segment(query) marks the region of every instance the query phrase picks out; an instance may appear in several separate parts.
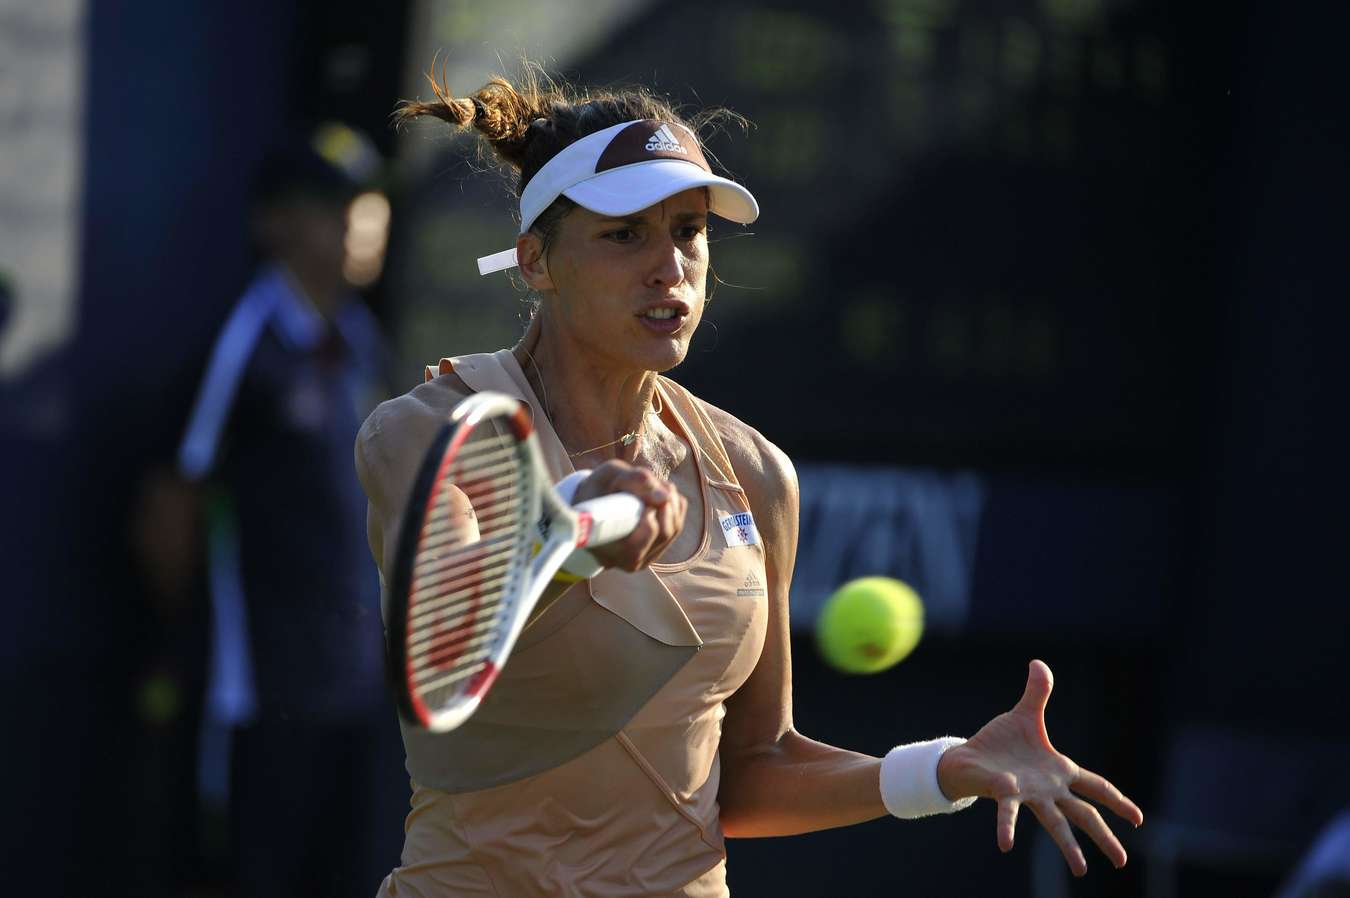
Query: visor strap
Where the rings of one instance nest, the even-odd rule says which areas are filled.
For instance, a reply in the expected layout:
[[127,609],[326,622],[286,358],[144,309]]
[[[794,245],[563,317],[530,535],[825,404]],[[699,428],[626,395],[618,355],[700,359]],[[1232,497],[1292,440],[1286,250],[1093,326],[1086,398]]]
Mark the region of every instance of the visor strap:
[[518,266],[516,247],[512,248],[477,259],[479,273],[483,276],[499,271]]

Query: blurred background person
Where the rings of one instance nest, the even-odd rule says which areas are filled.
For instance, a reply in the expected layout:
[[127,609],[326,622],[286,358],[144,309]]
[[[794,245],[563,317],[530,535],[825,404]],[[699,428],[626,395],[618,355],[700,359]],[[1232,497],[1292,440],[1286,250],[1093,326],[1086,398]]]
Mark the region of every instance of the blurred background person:
[[[227,793],[234,874],[243,893],[252,896],[365,895],[398,852],[398,841],[376,827],[398,825],[407,799],[393,714],[383,686],[378,577],[365,558],[365,503],[352,467],[352,446],[361,420],[385,393],[386,359],[378,326],[348,282],[350,217],[379,193],[362,193],[379,164],[374,147],[349,128],[331,124],[270,150],[256,169],[249,228],[263,264],[221,329],[201,378],[172,471],[151,475],[133,528],[153,593],[179,607],[199,554],[205,556],[211,607],[211,649],[206,681],[203,738],[199,750],[200,783],[207,799]],[[146,688],[160,692],[198,682],[191,675],[153,675]],[[167,644],[190,647],[179,624]]]

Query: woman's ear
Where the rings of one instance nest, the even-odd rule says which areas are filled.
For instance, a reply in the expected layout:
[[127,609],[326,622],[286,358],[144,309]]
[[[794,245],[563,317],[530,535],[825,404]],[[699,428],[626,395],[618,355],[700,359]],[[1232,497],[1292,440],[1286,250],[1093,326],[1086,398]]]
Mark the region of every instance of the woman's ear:
[[518,236],[516,247],[519,271],[528,286],[536,292],[553,291],[555,287],[548,272],[546,257],[541,239],[533,231]]

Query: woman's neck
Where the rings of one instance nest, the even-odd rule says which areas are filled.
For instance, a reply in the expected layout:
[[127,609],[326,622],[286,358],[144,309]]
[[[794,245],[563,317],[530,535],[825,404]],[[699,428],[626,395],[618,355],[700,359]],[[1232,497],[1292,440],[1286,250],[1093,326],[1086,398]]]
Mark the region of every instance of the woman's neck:
[[515,350],[516,357],[542,404],[563,446],[580,466],[593,466],[611,458],[634,459],[640,441],[624,437],[640,434],[650,423],[645,420],[655,400],[656,373],[649,371],[624,371],[598,363],[581,352],[567,350],[548,335],[537,315]]

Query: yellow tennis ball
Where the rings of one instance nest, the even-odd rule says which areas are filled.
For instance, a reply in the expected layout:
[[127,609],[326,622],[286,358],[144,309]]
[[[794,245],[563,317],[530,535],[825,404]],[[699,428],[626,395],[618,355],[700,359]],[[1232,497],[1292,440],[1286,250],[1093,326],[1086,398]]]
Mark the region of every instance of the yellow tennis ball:
[[919,642],[923,629],[923,604],[916,592],[901,580],[875,576],[857,579],[844,584],[827,600],[818,618],[816,632],[819,650],[827,662],[839,670],[850,673],[875,673],[889,668],[907,656]]

